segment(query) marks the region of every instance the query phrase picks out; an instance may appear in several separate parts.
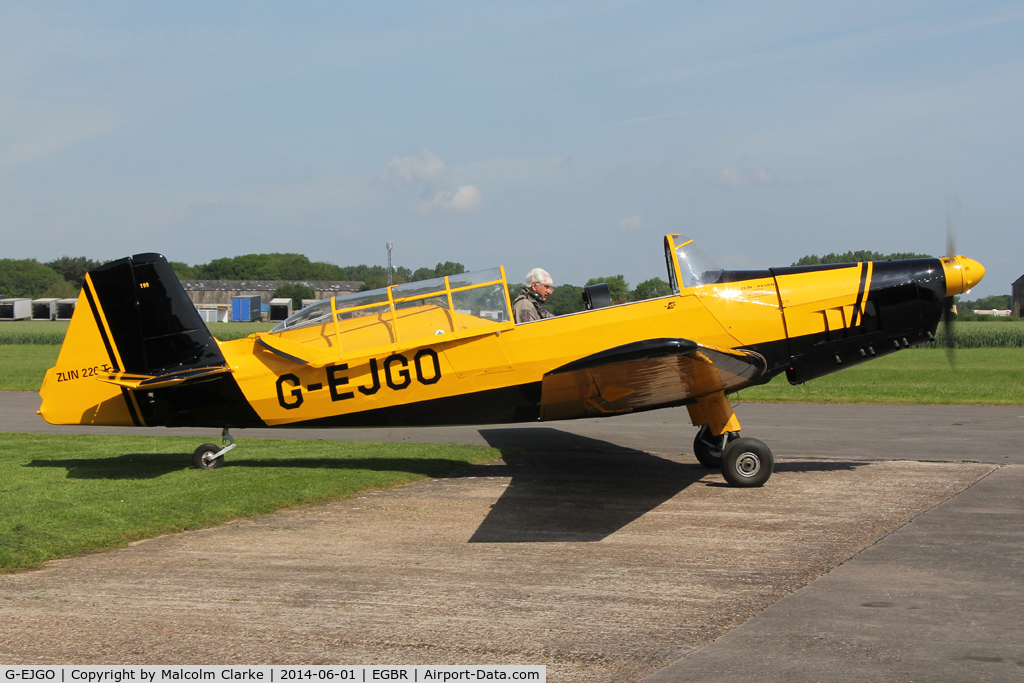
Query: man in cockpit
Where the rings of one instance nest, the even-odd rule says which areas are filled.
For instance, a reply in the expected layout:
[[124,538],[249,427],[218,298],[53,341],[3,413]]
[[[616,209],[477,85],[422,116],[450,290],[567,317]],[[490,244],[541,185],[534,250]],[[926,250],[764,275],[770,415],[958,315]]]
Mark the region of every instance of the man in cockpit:
[[525,283],[522,287],[520,295],[513,301],[513,317],[516,324],[552,317],[554,315],[542,306],[553,291],[553,282],[551,276],[541,268],[535,268],[527,274]]

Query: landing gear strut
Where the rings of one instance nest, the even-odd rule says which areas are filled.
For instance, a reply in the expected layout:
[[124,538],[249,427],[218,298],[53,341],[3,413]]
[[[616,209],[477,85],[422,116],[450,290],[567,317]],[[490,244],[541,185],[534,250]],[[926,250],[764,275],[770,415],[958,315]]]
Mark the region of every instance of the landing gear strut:
[[722,465],[722,454],[729,442],[739,438],[739,432],[726,432],[719,436],[714,436],[707,424],[701,426],[694,440],[693,447],[696,458],[702,465],[710,469],[720,469]]
[[723,391],[698,399],[697,403],[687,406],[693,424],[700,427],[694,441],[694,452],[699,462],[706,467],[721,470],[724,477],[730,485],[740,487],[756,487],[764,485],[772,474],[774,463],[773,454],[766,444],[754,438],[740,437],[740,425]]
[[219,448],[214,444],[207,443],[197,448],[193,455],[193,465],[198,469],[215,469],[224,466],[224,455],[229,451],[235,448],[236,444],[229,432],[229,428],[225,427],[222,431],[222,447]]

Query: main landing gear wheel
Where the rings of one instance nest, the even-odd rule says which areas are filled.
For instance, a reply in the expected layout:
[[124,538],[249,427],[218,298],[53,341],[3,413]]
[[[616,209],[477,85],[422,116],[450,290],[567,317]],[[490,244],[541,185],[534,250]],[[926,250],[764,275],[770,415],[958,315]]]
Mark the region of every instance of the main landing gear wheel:
[[728,432],[724,435],[714,436],[707,424],[701,426],[694,440],[693,446],[695,455],[699,462],[704,466],[711,469],[720,469],[722,465],[722,456],[725,444],[730,443],[740,437],[738,432]]
[[742,437],[731,442],[726,446],[722,458],[722,474],[729,484],[739,487],[758,487],[766,483],[772,474],[774,459],[770,449],[762,442],[753,438]]
[[193,455],[192,461],[195,468],[200,469],[214,469],[222,467],[224,463],[224,457],[215,457],[221,448],[211,443],[207,443],[197,448]]

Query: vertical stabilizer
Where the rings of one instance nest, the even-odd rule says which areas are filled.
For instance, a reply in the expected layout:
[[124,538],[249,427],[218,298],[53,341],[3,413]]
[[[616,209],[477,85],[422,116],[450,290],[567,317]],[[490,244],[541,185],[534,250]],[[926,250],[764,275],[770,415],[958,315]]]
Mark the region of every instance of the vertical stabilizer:
[[112,262],[90,272],[91,287],[110,333],[110,345],[120,370],[131,373],[157,375],[193,368],[225,365],[225,361],[216,342],[164,257],[158,254],[146,253]]
[[43,400],[39,413],[51,424],[145,425],[146,406],[140,407],[138,392],[99,380],[104,376],[120,372],[141,375],[162,375],[191,369],[224,366],[226,360],[163,255],[148,253],[108,263],[88,273],[56,364],[48,371],[40,393]]

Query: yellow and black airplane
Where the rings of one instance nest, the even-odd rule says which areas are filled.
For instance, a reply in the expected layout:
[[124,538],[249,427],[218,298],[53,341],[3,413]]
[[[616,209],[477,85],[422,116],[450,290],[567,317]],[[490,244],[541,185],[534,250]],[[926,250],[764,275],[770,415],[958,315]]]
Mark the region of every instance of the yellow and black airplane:
[[720,270],[688,239],[668,234],[665,247],[672,296],[603,307],[599,290],[588,290],[590,310],[521,324],[513,323],[504,270],[497,268],[340,296],[315,303],[289,317],[270,332],[223,343],[214,339],[163,256],[143,253],[103,265],[88,274],[55,368],[49,369],[42,387],[40,414],[51,424],[217,427],[223,429],[224,448],[205,443],[192,458],[199,468],[218,468],[234,444],[228,428],[391,426],[509,423],[616,415],[684,404],[697,431],[694,453],[704,466],[720,467],[727,481],[736,486],[761,486],[772,474],[771,449],[756,439],[744,437],[726,394],[785,374],[794,385],[931,339],[953,297],[978,284],[985,272],[981,264],[963,256],[739,271]]

